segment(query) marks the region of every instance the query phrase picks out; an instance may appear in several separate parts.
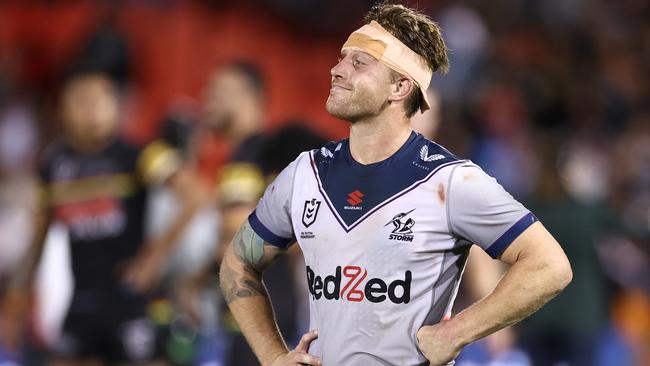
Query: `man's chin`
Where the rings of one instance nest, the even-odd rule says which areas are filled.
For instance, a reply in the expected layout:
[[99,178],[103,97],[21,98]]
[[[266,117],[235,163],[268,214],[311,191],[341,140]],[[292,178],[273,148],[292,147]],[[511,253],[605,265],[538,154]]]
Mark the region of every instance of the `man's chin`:
[[335,103],[329,98],[328,99],[326,103],[326,111],[331,115],[336,118],[344,120],[348,120],[348,116],[349,117],[347,113],[345,113],[345,108],[343,108]]
[[228,131],[232,128],[233,123],[231,119],[227,118],[220,118],[222,119],[207,120],[206,123],[207,126],[214,131],[221,133],[224,133]]
[[334,109],[326,108],[327,112],[334,117],[338,119],[345,120],[347,120],[347,116],[339,111],[340,110]]
[[334,117],[340,120],[346,121],[350,123],[354,123],[360,119],[360,117],[358,114],[354,114],[344,108],[332,106],[328,104],[326,107],[327,112]]

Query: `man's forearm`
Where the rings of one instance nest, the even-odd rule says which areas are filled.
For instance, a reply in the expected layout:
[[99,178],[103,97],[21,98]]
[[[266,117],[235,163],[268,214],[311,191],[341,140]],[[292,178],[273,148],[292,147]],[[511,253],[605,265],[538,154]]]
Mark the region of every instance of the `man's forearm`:
[[167,258],[172,253],[179,241],[178,239],[195,215],[198,209],[199,205],[194,202],[190,202],[185,204],[184,204],[180,211],[173,220],[168,228],[161,233],[162,234],[157,237],[150,240],[157,247],[153,248],[160,251],[163,258]]
[[170,179],[169,184],[173,190],[180,204],[181,208],[169,226],[158,237],[152,240],[158,247],[157,249],[162,251],[166,258],[178,243],[178,239],[193,218],[206,199],[207,195],[203,186],[197,182],[198,179],[189,168],[182,168]]
[[448,325],[453,337],[463,345],[468,344],[506,327],[516,323],[533,313],[559,293],[570,282],[570,270],[568,274],[562,264],[541,261],[531,256],[527,258],[521,258],[511,266],[492,293],[463,311],[451,320]]
[[250,226],[246,223],[234,238],[233,243],[226,251],[220,269],[220,282],[222,291],[231,311],[247,340],[263,366],[270,364],[278,357],[288,352],[287,347],[284,342],[277,327],[268,294],[261,280],[261,268],[273,260],[276,254],[265,252],[263,242],[259,241],[259,237],[250,238],[254,235]]
[[232,313],[253,350],[263,365],[270,364],[275,358],[288,351],[276,325],[271,305],[265,288],[261,280],[261,275],[243,264],[233,255],[232,250],[228,250],[221,265],[220,276],[222,291]]
[[50,216],[43,210],[39,210],[33,214],[33,237],[27,252],[21,261],[21,264],[17,267],[16,272],[10,277],[10,287],[28,289],[32,284],[37,267],[42,255],[50,222]]

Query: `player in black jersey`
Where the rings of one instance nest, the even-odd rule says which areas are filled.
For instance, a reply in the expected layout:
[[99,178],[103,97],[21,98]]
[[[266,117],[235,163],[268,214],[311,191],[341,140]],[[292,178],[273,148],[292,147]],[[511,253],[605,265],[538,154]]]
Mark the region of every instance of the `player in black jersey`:
[[[163,142],[154,142],[142,149],[130,146],[118,137],[119,104],[117,90],[109,77],[100,73],[84,73],[71,77],[63,88],[61,106],[65,137],[48,147],[41,162],[40,170],[42,203],[36,215],[34,243],[18,273],[14,277],[5,305],[5,328],[3,334],[5,344],[16,346],[25,310],[26,298],[31,288],[36,267],[42,253],[44,240],[49,224],[54,221],[63,222],[68,229],[74,290],[59,342],[54,347],[55,365],[143,364],[154,361],[155,330],[145,317],[146,293],[155,286],[176,238],[199,205],[200,189],[196,186],[193,172],[182,164],[177,153]],[[176,193],[182,208],[175,221],[160,238],[145,238],[145,206],[148,186],[168,183]]]

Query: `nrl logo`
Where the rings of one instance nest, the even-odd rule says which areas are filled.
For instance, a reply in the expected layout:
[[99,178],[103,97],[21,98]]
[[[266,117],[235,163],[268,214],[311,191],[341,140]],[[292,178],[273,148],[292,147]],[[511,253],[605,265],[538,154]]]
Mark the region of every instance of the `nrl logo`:
[[425,145],[421,148],[420,153],[420,159],[426,162],[430,162],[443,159],[445,158],[445,156],[441,154],[428,155],[428,147],[429,146]]
[[307,228],[315,222],[321,203],[322,202],[314,198],[313,199],[305,201],[302,217],[302,221],[303,225]]
[[412,228],[416,222],[411,218],[404,220],[409,214],[415,210],[415,208],[405,213],[400,213],[393,217],[385,226],[387,226],[392,223],[394,227],[389,237],[389,240],[395,240],[408,242],[412,242],[414,237]]

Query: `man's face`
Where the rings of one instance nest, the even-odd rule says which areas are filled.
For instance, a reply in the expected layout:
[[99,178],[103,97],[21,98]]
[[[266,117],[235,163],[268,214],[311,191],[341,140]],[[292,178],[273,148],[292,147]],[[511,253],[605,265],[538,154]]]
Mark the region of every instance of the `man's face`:
[[117,132],[119,119],[119,103],[117,95],[111,80],[107,77],[102,75],[90,75],[77,78],[69,82],[63,93],[62,106],[64,125],[67,134],[72,140],[93,143],[101,143],[111,138]]
[[326,103],[326,110],[335,117],[351,122],[378,115],[386,108],[391,91],[391,87],[394,83],[389,68],[367,53],[360,51],[347,49],[342,51],[338,64],[331,69],[331,87],[329,96]]
[[252,85],[242,73],[233,68],[226,68],[216,72],[210,77],[203,96],[204,100],[204,109],[203,113],[204,121],[209,125],[220,130],[226,130],[230,129],[237,118],[238,114],[244,113],[249,108],[256,108],[259,103],[256,93]]

